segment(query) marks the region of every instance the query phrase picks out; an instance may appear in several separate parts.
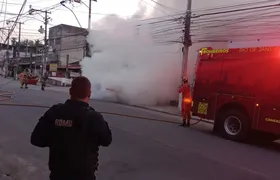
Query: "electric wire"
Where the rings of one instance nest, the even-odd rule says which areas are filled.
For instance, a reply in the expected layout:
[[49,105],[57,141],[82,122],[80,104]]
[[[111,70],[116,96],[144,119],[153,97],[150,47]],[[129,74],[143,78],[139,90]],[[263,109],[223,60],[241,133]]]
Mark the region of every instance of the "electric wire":
[[[279,17],[279,4],[272,4],[261,6],[255,6],[264,2],[253,4],[249,4],[255,7],[244,7],[237,9],[225,10],[216,12],[204,13],[192,17],[191,22],[191,37],[194,42],[199,42],[208,40],[213,42],[216,41],[228,41],[244,39],[244,38],[250,40],[255,38],[256,39],[270,39],[274,37],[279,37],[279,33],[275,27],[279,26],[276,18]],[[179,36],[183,36],[184,32],[184,22],[180,25],[168,24],[166,20],[160,23],[154,22],[161,25],[154,28],[156,32],[152,32],[157,36],[153,36],[157,41],[159,37],[162,41],[164,39],[168,40],[173,34],[175,40]],[[266,29],[270,27],[276,29],[275,31],[268,30]],[[250,27],[249,25],[245,23],[250,23]],[[274,21],[270,20],[274,18]]]

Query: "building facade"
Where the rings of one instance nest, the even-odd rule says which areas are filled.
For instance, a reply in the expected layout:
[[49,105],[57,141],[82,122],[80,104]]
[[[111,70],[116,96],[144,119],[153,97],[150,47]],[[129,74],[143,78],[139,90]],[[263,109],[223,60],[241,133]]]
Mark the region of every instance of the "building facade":
[[[48,62],[53,61],[51,62],[56,62],[61,66],[66,66],[67,64],[71,64],[79,62],[83,59],[86,53],[86,34],[87,36],[88,32],[86,29],[68,25],[62,24],[60,24],[49,29],[49,51]],[[69,60],[67,63],[67,56]]]
[[36,45],[27,45],[20,44],[22,45],[18,46],[14,43],[12,43],[12,44],[8,46],[7,44],[0,44],[0,64],[1,74],[6,74],[7,76],[16,77],[16,74],[18,74],[24,70],[25,68],[29,68],[34,74],[39,75],[42,67],[42,52],[43,46],[42,44]]

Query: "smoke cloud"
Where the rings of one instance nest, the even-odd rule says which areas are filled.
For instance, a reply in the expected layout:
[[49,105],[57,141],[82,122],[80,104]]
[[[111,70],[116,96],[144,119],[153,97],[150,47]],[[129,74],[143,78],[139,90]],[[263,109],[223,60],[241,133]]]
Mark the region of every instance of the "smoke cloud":
[[[134,23],[135,19],[123,19],[114,15],[104,17],[96,26],[97,30],[91,31],[88,37],[88,42],[92,45],[91,50],[93,54],[91,58],[86,58],[81,62],[83,75],[89,78],[92,84],[92,98],[135,105],[159,105],[168,104],[170,100],[176,100],[178,95],[177,90],[180,79],[182,57],[180,49],[182,45],[171,45],[165,46],[154,43],[149,26],[138,26]],[[134,16],[143,16],[146,12],[143,6]]]
[[[182,59],[181,44],[161,46],[154,43],[154,39],[151,35],[151,28],[148,26],[137,26],[137,24],[130,22],[145,16],[156,17],[166,15],[172,17],[172,15],[184,12],[188,2],[184,0],[157,0],[158,4],[148,3],[155,7],[152,12],[147,13],[147,6],[139,3],[139,10],[129,19],[123,19],[117,16],[112,15],[106,17],[93,26],[98,30],[89,33],[88,40],[92,47],[93,54],[92,58],[85,58],[82,63],[83,69],[83,74],[91,80],[92,84],[92,98],[137,105],[153,105],[166,104],[171,100],[177,100],[177,88],[179,84]],[[217,23],[217,27],[209,28],[212,23],[208,24],[204,22],[206,17],[202,17],[202,19],[194,19],[191,31],[193,44],[189,51],[187,76],[192,81],[195,72],[198,50],[203,47],[222,48],[241,46],[236,42],[241,38],[232,38],[240,35],[241,32],[230,30],[234,27],[239,29],[248,26],[240,26],[243,24],[235,24],[229,27]],[[209,13],[208,8],[217,6],[221,9],[212,10],[214,12],[223,10],[223,6],[240,4],[243,0],[229,0],[231,1],[214,0],[209,4],[205,4],[204,0],[193,1],[193,14],[198,14]],[[230,15],[221,18],[234,19],[240,18],[240,16]],[[182,36],[180,31],[177,35]],[[214,40],[223,40],[219,42]],[[213,18],[219,19],[218,16]],[[178,37],[173,38],[175,41]],[[244,36],[240,39],[244,40]],[[242,16],[246,17],[246,14]],[[230,41],[235,43],[229,43]]]

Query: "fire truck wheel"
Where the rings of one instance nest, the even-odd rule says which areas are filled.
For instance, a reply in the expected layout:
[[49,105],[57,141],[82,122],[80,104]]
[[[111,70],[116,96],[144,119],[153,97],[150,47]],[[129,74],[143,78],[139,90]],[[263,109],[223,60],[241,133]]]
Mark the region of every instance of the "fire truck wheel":
[[229,110],[222,113],[221,113],[218,124],[219,124],[217,128],[216,126],[216,130],[218,127],[218,130],[219,134],[228,139],[236,141],[244,141],[248,136],[249,130],[250,132],[249,120],[248,116],[244,112],[236,110]]

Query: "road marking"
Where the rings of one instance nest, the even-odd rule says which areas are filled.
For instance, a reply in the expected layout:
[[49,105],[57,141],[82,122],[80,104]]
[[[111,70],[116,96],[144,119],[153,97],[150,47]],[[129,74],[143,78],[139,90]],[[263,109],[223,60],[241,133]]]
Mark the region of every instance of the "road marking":
[[114,127],[125,132],[131,133],[135,135],[142,136],[140,133],[137,133],[132,131],[126,130],[122,128],[119,126],[112,126]]
[[173,149],[177,149],[172,145],[168,144],[166,144],[163,142],[159,140],[152,138],[148,136],[146,137],[145,135],[135,132],[123,129],[121,127],[117,126],[112,126],[118,129],[126,132],[131,133],[138,136],[142,136],[156,142],[160,144],[168,147]]
[[268,180],[277,180],[264,173],[260,172],[256,170],[254,170],[244,166],[236,165],[231,164],[224,161],[218,160],[218,158],[213,157],[199,153],[200,152],[192,152],[198,154],[203,157],[210,159],[219,163],[224,164],[230,167],[232,167],[236,169],[239,169],[246,172],[260,176],[261,176],[267,179]]

